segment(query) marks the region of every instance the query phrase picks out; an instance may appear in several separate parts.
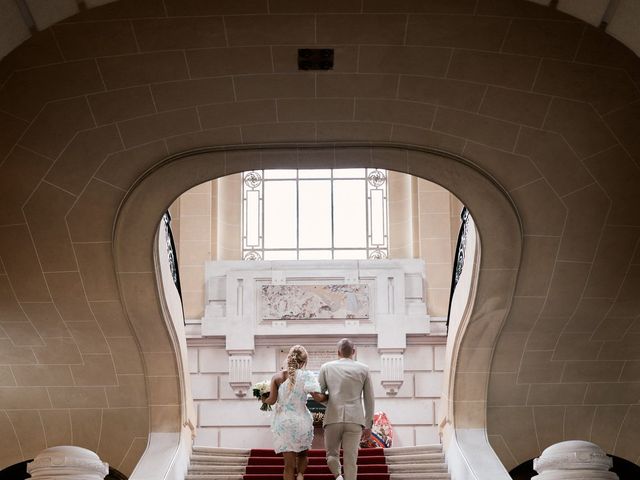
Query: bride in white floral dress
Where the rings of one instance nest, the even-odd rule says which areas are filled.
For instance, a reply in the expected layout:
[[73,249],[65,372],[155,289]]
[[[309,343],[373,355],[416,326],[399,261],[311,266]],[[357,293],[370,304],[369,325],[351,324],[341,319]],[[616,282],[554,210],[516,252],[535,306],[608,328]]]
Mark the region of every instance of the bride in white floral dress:
[[287,357],[287,370],[278,373],[272,378],[269,396],[263,399],[264,403],[275,405],[271,426],[274,442],[274,449],[276,453],[282,453],[285,461],[283,476],[285,480],[294,480],[294,476],[297,470],[297,480],[302,480],[307,464],[307,451],[311,446],[314,431],[312,415],[306,407],[307,394],[311,394],[316,401],[326,401],[326,396],[320,393],[320,386],[314,374],[304,368],[307,362],[308,353],[302,345],[296,345],[291,348]]

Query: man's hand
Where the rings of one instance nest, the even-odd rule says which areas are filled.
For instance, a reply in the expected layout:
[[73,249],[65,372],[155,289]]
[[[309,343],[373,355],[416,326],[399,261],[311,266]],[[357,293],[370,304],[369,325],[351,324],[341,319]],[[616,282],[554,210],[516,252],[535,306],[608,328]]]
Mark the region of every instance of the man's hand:
[[311,392],[310,394],[315,401],[321,403],[326,403],[328,400],[328,394],[324,394],[319,392]]
[[371,435],[371,429],[369,428],[364,428],[362,432],[361,439],[361,441],[365,441],[369,439]]

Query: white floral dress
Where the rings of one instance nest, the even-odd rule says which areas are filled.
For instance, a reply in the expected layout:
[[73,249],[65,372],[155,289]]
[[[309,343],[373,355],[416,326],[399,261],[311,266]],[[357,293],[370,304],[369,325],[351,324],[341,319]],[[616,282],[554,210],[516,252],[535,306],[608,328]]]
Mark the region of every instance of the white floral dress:
[[272,418],[271,429],[274,440],[274,449],[276,453],[289,452],[299,452],[307,450],[311,447],[314,432],[312,415],[306,406],[307,394],[311,392],[319,392],[320,388],[317,378],[311,371],[303,370],[296,370],[296,382],[291,390],[289,386],[289,379],[285,380],[278,388],[278,398]]

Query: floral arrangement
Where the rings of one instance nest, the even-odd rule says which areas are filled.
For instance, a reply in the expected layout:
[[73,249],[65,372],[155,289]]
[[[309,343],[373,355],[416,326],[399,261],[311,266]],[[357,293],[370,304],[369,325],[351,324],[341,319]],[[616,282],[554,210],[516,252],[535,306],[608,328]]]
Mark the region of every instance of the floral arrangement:
[[360,448],[388,448],[392,446],[393,440],[393,428],[385,412],[376,412],[374,415],[370,438],[362,440],[361,439]]
[[261,411],[270,411],[272,410],[271,406],[265,403],[263,397],[266,393],[267,396],[270,392],[270,386],[271,382],[267,380],[263,380],[265,381],[258,382],[252,386],[253,396],[260,400],[262,404],[260,408]]
[[325,416],[324,412],[312,412],[313,424],[314,427],[319,427],[323,426],[324,414]]

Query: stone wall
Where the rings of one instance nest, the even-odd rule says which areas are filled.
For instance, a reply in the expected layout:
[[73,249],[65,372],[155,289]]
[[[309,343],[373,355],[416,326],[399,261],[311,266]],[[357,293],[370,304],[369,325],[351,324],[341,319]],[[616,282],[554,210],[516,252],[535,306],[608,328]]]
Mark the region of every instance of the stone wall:
[[[270,415],[259,410],[259,404],[255,398],[239,399],[229,385],[229,367],[228,354],[223,346],[202,346],[190,345],[189,352],[192,390],[198,414],[196,445],[245,448],[272,448],[271,434],[269,430]],[[407,346],[404,358],[405,372],[403,385],[396,396],[389,396],[380,383],[380,358],[375,345],[359,344],[357,360],[370,365],[376,400],[376,411],[384,411],[393,425],[395,434],[394,446],[440,443],[436,414],[439,406],[444,366],[444,338],[440,337],[439,344]],[[253,382],[269,380],[279,366],[279,361],[291,345],[277,346],[260,346],[256,348],[253,363]],[[314,349],[327,350],[336,345],[315,345],[313,339],[301,337],[297,340],[304,344],[313,356]]]

